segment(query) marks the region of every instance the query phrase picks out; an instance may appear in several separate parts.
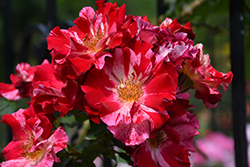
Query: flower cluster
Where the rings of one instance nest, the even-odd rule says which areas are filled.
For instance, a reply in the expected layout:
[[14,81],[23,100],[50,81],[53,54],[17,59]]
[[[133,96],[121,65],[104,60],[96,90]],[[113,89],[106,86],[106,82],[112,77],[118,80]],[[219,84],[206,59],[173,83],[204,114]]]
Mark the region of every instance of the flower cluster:
[[189,151],[194,152],[193,137],[198,135],[199,123],[195,115],[190,111],[194,107],[189,104],[189,89],[196,89],[195,97],[202,100],[207,108],[215,107],[222,97],[218,89],[220,84],[225,91],[232,80],[232,72],[222,73],[217,71],[211,66],[208,54],[203,55],[202,44],[193,45],[195,35],[189,22],[183,26],[174,19],[167,18],[158,26],[152,25],[146,17],[127,15],[125,5],[118,7],[116,3],[111,3],[101,0],[96,2],[98,10],[94,11],[92,7],[84,7],[80,12],[78,18],[74,20],[75,25],[67,30],[56,27],[52,30],[47,38],[48,48],[51,52],[52,60],[50,64],[46,59],[41,65],[31,67],[26,63],[17,64],[17,75],[11,75],[12,84],[0,83],[0,95],[10,100],[17,100],[23,97],[30,97],[29,108],[20,110],[15,113],[3,116],[2,122],[9,124],[13,132],[13,141],[2,151],[6,159],[1,166],[27,166],[52,166],[54,161],[59,161],[55,154],[66,147],[68,139],[64,130],[60,127],[50,134],[55,113],[59,113],[63,117],[73,109],[77,109],[87,113],[89,118],[97,124],[104,123],[115,138],[124,143],[126,152],[132,157],[135,165],[139,167],[178,166],[183,167],[190,166]]
[[8,167],[19,166],[24,167],[28,166],[45,167],[51,167],[54,161],[56,162],[60,162],[60,159],[56,155],[57,152],[61,150],[67,146],[68,137],[64,131],[62,127],[60,127],[51,133],[52,125],[47,117],[42,114],[36,114],[33,108],[31,107],[27,109],[21,109],[16,112],[12,114],[7,114],[3,116],[2,121],[10,126],[13,133],[13,140],[4,148],[2,152],[4,155],[6,161],[1,164],[2,167]]

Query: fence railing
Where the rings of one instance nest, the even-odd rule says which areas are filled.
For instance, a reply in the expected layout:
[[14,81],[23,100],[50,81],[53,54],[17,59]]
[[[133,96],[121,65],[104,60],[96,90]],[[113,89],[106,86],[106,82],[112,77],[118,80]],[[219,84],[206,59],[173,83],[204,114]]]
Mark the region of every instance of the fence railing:
[[246,129],[246,85],[244,63],[244,23],[243,10],[244,0],[230,0],[230,33],[231,55],[231,63],[232,71],[234,75],[232,83],[232,99],[233,121],[234,138],[235,144],[235,153],[236,167],[248,167],[247,160],[247,152]]

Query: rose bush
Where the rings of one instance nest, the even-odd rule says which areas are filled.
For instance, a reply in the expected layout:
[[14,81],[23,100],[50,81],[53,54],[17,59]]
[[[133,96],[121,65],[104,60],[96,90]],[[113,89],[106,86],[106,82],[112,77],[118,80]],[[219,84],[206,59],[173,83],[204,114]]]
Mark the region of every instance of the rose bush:
[[[3,115],[2,122],[7,124],[11,127],[13,134],[13,140],[3,150],[5,161],[0,164],[4,166],[53,166],[54,162],[63,161],[57,165],[78,166],[95,166],[93,162],[96,158],[104,156],[116,160],[116,154],[132,165],[142,167],[163,166],[178,167],[185,167],[190,166],[189,156],[191,152],[195,152],[193,137],[198,135],[199,123],[192,111],[193,106],[189,102],[190,96],[187,90],[196,89],[195,97],[202,100],[207,108],[215,107],[222,97],[218,88],[220,84],[226,90],[233,77],[232,72],[224,73],[218,72],[211,66],[208,54],[203,55],[202,44],[194,45],[193,40],[195,35],[189,22],[183,26],[178,23],[176,19],[167,18],[158,26],[151,24],[147,17],[127,15],[125,5],[118,7],[116,3],[111,3],[101,0],[96,2],[98,8],[95,12],[92,7],[84,7],[80,12],[78,18],[74,20],[75,25],[67,30],[56,27],[52,30],[47,38],[48,45],[52,58],[51,63],[46,60],[40,65],[31,67],[26,63],[21,63],[16,66],[17,75],[11,74],[12,84],[0,83],[0,95],[10,100],[17,100],[21,98],[30,97],[29,108],[21,109],[14,113]],[[76,128],[73,134],[70,128]]]

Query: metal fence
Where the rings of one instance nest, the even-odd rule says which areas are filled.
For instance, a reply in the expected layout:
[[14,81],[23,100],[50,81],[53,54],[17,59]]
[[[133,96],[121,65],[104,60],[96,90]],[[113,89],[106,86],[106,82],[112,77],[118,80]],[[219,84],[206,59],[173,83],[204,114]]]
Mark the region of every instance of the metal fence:
[[246,130],[246,84],[244,68],[244,23],[243,10],[244,0],[230,0],[230,33],[231,55],[231,61],[232,71],[234,75],[232,83],[232,99],[233,121],[234,138],[235,144],[235,153],[236,167],[248,167],[247,160],[247,153]]
[[[234,75],[232,85],[232,98],[233,120],[233,124],[235,147],[235,153],[236,167],[247,167],[247,150],[246,131],[245,133],[246,125],[246,85],[244,67],[244,35],[243,10],[244,0],[230,0],[230,32],[231,54],[231,61],[232,71]],[[46,4],[47,18],[46,24],[37,24],[31,27],[25,31],[20,52],[20,61],[27,61],[27,56],[28,48],[30,44],[30,39],[34,33],[40,33],[41,39],[38,45],[34,46],[35,54],[34,55],[38,62],[40,62],[45,58],[50,59],[49,53],[47,49],[46,38],[50,31],[54,26],[58,25],[57,19],[56,8],[56,0],[46,0]],[[5,82],[9,82],[9,76],[13,71],[15,64],[14,60],[13,45],[13,23],[11,9],[11,0],[2,0],[3,29],[4,49],[4,54],[3,59],[5,66]],[[163,0],[157,0],[157,8],[158,16],[165,13],[168,7],[163,4]],[[66,22],[61,24],[62,28],[66,28],[72,26],[74,23]],[[107,167],[111,165],[109,160],[105,159],[104,164]]]

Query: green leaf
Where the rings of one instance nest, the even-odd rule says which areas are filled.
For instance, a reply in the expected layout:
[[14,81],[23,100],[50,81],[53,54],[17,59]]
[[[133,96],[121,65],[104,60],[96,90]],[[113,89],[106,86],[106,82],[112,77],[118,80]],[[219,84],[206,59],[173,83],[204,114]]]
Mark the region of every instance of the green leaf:
[[[96,167],[94,163],[90,160],[84,160],[78,159],[77,161],[72,159],[65,165],[64,163],[63,167]],[[62,167],[62,165],[57,166],[60,167]]]
[[53,123],[56,129],[57,128],[58,128],[62,122],[62,118],[60,117],[58,118],[56,120],[55,119]]
[[83,112],[79,110],[73,109],[75,110],[69,111],[71,112],[69,113],[74,115],[76,121],[79,122],[83,122],[88,119],[90,118],[88,117],[87,113]]
[[91,161],[83,161],[82,163],[82,167],[96,167],[96,165]]
[[115,138],[112,138],[112,142],[114,145],[115,146],[120,147],[118,148],[123,149],[125,145],[124,143],[119,140]]
[[107,150],[107,148],[100,145],[91,145],[83,149],[83,151],[82,151],[84,156],[97,156],[101,154]]
[[130,156],[127,154],[123,152],[119,152],[118,154],[120,158],[124,159],[128,164],[133,165],[133,161],[132,161]]
[[75,121],[75,117],[72,115],[66,115],[66,116],[61,118],[61,123],[62,123],[67,126],[71,128],[72,128],[78,125],[78,122]]
[[[54,163],[53,167],[66,167],[66,165],[70,162],[71,158],[70,157],[66,158],[61,158],[59,154],[60,159],[60,163]],[[58,155],[58,154],[57,153],[57,155]]]
[[189,77],[182,73],[179,77],[179,83],[177,84],[182,85],[181,89],[179,93],[187,92],[188,90],[192,88],[193,84],[193,82]]
[[4,98],[0,98],[0,116],[4,115],[5,114],[10,114],[14,112],[15,112],[16,108],[16,102],[12,101],[10,101]]
[[70,145],[69,144],[65,150],[70,153],[76,154],[80,154],[80,152],[76,150],[76,148]]
[[16,103],[16,109],[23,108],[24,109],[29,108],[29,105],[26,103],[29,102],[30,98],[21,98],[20,100],[13,102]]
[[104,123],[100,124],[97,124],[93,122],[91,122],[91,127],[88,132],[86,136],[85,135],[85,139],[91,140],[95,140],[99,137],[103,135],[107,130],[107,128],[105,124]]

